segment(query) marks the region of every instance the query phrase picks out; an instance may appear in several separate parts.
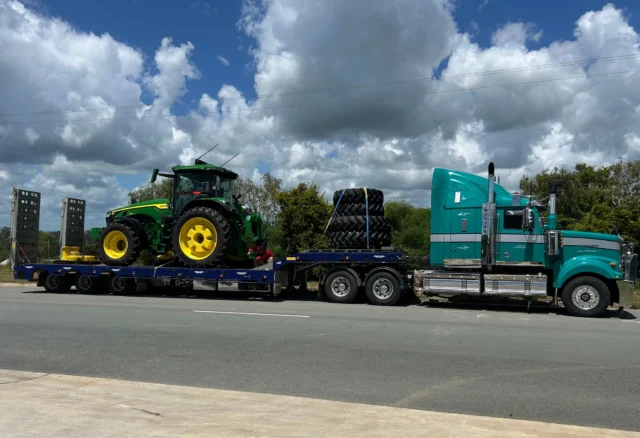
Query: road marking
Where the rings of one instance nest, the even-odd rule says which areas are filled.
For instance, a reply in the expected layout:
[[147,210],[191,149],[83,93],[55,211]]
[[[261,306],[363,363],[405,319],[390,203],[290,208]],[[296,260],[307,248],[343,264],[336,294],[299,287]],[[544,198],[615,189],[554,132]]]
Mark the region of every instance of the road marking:
[[203,313],[226,314],[242,315],[265,316],[273,316],[284,317],[305,318],[310,318],[310,316],[306,315],[281,314],[260,313],[240,312],[219,311],[199,310],[193,310],[193,312],[198,313]]

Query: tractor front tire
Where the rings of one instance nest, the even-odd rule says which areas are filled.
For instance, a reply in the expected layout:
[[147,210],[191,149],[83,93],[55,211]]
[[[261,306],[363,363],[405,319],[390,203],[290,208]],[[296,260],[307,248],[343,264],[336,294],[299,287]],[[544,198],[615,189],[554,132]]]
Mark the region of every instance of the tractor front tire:
[[231,245],[231,228],[225,217],[219,212],[212,208],[200,206],[191,209],[182,214],[176,223],[172,235],[172,248],[179,261],[186,267],[205,268],[221,264],[226,258]]
[[105,227],[98,238],[97,245],[100,260],[107,265],[112,266],[128,266],[134,263],[139,257],[141,250],[140,236],[137,235],[133,228],[122,222],[114,222]]

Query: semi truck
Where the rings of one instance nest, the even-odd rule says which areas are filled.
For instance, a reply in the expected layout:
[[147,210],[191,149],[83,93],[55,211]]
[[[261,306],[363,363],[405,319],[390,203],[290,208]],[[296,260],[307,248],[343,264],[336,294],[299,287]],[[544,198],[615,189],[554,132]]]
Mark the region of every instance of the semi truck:
[[140,283],[181,283],[202,282],[216,288],[219,283],[238,283],[240,289],[252,288],[276,295],[298,284],[305,285],[307,271],[320,265],[325,268],[319,282],[320,291],[330,302],[351,303],[362,290],[373,305],[394,305],[407,293],[426,301],[433,297],[450,298],[461,296],[478,298],[513,297],[523,299],[528,303],[537,298],[550,298],[557,304],[559,298],[568,312],[575,316],[598,317],[617,303],[619,311],[630,307],[637,274],[638,260],[633,245],[614,235],[557,229],[556,200],[563,183],[555,180],[549,186],[548,206],[535,197],[512,194],[496,180],[494,164],[490,162],[486,178],[474,174],[439,168],[434,169],[432,181],[429,269],[408,270],[406,254],[392,247],[373,249],[311,249],[284,257],[266,265],[250,269],[180,267],[169,263],[158,266],[119,266],[62,261],[50,264],[20,263],[13,266],[14,278],[35,281],[50,292],[63,292],[75,285],[77,290],[90,293],[106,288],[118,294],[132,293]]

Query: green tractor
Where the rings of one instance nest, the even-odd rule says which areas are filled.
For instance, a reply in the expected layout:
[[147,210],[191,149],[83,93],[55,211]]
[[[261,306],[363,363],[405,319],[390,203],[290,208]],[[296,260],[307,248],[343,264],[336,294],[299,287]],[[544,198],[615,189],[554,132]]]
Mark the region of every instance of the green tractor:
[[97,238],[97,248],[101,261],[107,265],[118,266],[132,265],[138,258],[142,250],[149,250],[159,265],[177,259],[183,266],[201,268],[224,265],[239,267],[250,267],[253,262],[248,249],[266,243],[261,216],[238,202],[241,195],[235,196],[234,183],[238,175],[232,171],[196,159],[194,165],[179,165],[172,168],[173,174],[163,174],[154,169],[151,179],[152,184],[158,175],[173,179],[171,197],[136,203],[109,211],[106,218],[107,227],[92,229],[92,235]]

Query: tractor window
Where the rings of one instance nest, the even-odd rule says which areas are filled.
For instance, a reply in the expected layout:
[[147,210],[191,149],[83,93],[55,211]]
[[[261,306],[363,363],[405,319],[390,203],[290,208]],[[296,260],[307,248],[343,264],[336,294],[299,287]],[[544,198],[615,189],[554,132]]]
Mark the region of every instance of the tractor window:
[[178,174],[176,184],[175,211],[179,212],[193,199],[200,196],[209,197],[214,196],[213,191],[217,183],[217,175],[202,172],[204,173],[200,173]]
[[523,224],[523,210],[506,210],[504,216],[503,228],[506,230],[522,230]]

